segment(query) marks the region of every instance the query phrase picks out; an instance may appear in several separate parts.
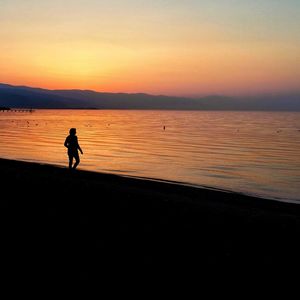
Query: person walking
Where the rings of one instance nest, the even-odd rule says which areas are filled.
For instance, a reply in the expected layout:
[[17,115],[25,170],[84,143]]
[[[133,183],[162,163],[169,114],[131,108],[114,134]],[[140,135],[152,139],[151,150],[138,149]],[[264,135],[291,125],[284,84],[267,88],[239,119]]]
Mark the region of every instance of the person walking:
[[[78,139],[76,135],[76,128],[71,128],[69,131],[69,135],[67,136],[65,140],[64,145],[68,150],[69,164],[69,169],[76,169],[76,168],[80,162],[80,160],[78,150],[79,150],[82,155],[83,153],[83,152],[78,142]],[[75,159],[75,162],[73,166],[73,163],[73,159]]]

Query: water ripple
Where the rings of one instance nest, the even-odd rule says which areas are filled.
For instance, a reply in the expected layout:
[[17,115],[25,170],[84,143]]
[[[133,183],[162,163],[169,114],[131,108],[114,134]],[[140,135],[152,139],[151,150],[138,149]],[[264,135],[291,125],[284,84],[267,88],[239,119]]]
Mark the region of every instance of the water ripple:
[[105,172],[176,181],[199,186],[210,186],[215,188],[243,192],[273,198],[300,200],[300,161],[299,157],[300,143],[300,114],[291,112],[280,113],[272,112],[241,112],[161,111],[135,111],[59,110],[37,110],[31,114],[0,114],[0,157],[48,163],[65,166],[67,162],[66,148],[62,146],[70,128],[76,126],[80,143],[84,151],[81,162],[80,168]]

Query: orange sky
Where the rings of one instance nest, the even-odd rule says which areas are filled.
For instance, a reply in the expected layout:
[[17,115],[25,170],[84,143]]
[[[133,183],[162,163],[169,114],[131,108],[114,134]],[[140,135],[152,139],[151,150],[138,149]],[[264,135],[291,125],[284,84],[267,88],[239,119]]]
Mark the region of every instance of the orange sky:
[[76,88],[112,92],[144,92],[156,94],[182,95],[225,94],[245,94],[250,93],[300,91],[300,2],[290,0],[280,4],[275,1],[240,1],[231,6],[225,0],[209,1],[161,1],[113,0],[105,4],[95,0],[38,1],[5,0],[1,2],[0,21],[0,82],[21,85],[58,89]]

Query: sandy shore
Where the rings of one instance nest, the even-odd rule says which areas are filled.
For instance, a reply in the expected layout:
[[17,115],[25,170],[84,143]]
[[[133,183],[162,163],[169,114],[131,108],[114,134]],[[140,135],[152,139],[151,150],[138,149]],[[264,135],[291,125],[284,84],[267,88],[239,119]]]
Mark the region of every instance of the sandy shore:
[[82,171],[71,172],[67,169],[46,165],[0,159],[2,195],[1,200],[2,219],[4,223],[4,240],[6,260],[10,269],[23,276],[39,276],[60,278],[95,279],[108,270],[123,270],[135,268],[155,268],[160,271],[181,268],[190,270],[221,269],[235,266],[260,269],[275,266],[296,266],[299,262],[300,205],[284,203],[237,194],[123,177],[119,176]]

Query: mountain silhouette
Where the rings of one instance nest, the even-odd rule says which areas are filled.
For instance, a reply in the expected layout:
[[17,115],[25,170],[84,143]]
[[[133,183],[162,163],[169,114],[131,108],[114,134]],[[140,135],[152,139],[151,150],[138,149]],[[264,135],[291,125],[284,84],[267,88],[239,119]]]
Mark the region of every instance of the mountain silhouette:
[[52,90],[22,86],[16,86],[0,83],[0,107],[36,108],[77,109],[153,109],[184,110],[265,110],[288,111],[300,111],[300,94],[269,95],[248,97],[231,97],[215,95],[199,98],[176,97],[160,95],[153,95],[141,93],[109,93],[97,92],[89,90]]

